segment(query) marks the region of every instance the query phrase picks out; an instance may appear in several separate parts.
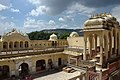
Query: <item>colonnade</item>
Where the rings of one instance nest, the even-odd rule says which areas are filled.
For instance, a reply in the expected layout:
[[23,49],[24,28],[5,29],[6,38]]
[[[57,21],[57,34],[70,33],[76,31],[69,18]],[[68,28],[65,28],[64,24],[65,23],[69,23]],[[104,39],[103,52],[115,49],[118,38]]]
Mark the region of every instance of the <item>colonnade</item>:
[[[108,60],[108,59],[113,57],[114,56],[120,55],[120,33],[119,31],[111,30],[113,31],[106,30],[102,30],[104,31],[100,31],[96,32],[98,31],[88,32],[84,32],[84,50],[83,59],[86,60],[90,59],[91,60],[94,56],[99,54],[100,56],[100,60],[99,62],[102,66],[103,62],[103,58],[105,62],[106,61]],[[87,56],[88,55],[90,56]]]
[[11,42],[13,41],[8,42],[7,41],[3,42],[2,46],[3,44],[3,50],[10,50],[23,49],[29,48],[29,42],[27,41],[23,41],[17,42],[19,41]]

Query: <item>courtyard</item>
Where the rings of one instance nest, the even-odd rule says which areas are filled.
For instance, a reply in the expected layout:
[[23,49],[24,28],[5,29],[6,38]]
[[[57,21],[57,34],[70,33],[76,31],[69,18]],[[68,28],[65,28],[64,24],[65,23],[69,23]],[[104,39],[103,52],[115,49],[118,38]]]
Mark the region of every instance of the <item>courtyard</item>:
[[68,80],[72,78],[80,75],[82,73],[80,72],[85,72],[85,71],[80,69],[76,69],[76,71],[72,73],[68,73],[61,70],[60,71],[58,70],[52,70],[40,73],[33,75],[34,80]]

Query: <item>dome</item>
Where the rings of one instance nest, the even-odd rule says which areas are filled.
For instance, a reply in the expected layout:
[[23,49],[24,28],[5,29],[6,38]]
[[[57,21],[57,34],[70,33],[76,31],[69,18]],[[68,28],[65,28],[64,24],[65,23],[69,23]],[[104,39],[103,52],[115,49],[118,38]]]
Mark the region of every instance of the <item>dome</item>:
[[70,35],[70,37],[79,37],[79,34],[76,32],[72,32]]
[[59,38],[56,37],[58,36],[53,33],[54,34],[50,35],[50,39],[48,40],[55,41]]
[[92,19],[85,21],[84,26],[85,24],[85,28],[87,26],[100,25],[104,24],[105,22],[105,20],[101,18],[96,18],[98,19]]
[[111,29],[111,27],[116,27],[112,24],[118,25],[119,25],[119,24],[116,19],[116,18],[111,15],[112,14],[107,14],[105,13],[103,14],[99,14],[98,16],[98,14],[94,16],[93,16],[86,21],[85,20],[84,26],[84,30],[89,29]]

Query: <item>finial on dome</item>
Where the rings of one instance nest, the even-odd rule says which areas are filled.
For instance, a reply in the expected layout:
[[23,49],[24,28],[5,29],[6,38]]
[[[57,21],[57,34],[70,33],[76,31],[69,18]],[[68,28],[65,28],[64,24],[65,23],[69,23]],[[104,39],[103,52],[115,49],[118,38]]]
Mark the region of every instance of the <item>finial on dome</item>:
[[102,14],[104,13],[100,13],[101,18],[102,16]]
[[107,15],[105,11],[104,14],[105,17]]
[[109,11],[108,15],[112,15]]
[[13,27],[12,32],[15,32],[17,30],[14,28]]

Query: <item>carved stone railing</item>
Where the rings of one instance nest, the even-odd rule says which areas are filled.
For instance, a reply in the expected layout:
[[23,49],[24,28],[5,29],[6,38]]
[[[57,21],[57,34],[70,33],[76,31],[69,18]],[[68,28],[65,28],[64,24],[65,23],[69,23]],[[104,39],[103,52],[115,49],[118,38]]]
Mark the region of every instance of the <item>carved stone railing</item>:
[[2,51],[0,55],[1,60],[3,58],[17,57],[20,56],[18,57],[22,56],[25,56],[30,55],[28,56],[32,55],[36,55],[45,54],[49,54],[59,52],[61,52],[65,50],[62,48],[48,48],[46,49],[41,50],[39,49],[35,49],[23,50],[9,51]]

